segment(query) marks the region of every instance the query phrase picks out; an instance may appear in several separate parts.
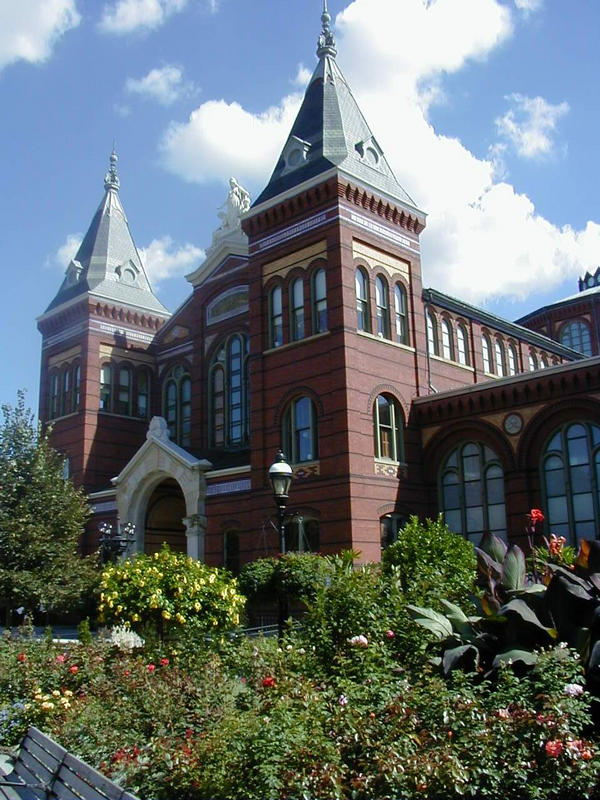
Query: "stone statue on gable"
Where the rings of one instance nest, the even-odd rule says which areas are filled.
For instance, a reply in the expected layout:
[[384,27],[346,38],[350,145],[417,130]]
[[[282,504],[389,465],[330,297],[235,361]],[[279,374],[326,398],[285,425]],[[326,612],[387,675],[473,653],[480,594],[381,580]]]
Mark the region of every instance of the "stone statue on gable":
[[230,188],[226,200],[218,210],[217,214],[221,222],[220,227],[213,232],[211,245],[208,252],[214,248],[219,241],[234,234],[241,233],[241,217],[245,212],[249,210],[251,203],[250,195],[237,181],[233,176],[229,181]]

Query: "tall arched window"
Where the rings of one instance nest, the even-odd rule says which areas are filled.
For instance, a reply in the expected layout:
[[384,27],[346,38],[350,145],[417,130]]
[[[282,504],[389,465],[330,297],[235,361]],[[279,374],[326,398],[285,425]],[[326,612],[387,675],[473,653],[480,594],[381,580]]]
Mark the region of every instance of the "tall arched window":
[[427,344],[429,355],[439,355],[439,349],[437,329],[437,322],[433,314],[430,310],[427,310],[426,315],[427,339]]
[[369,303],[369,297],[368,278],[366,272],[361,268],[357,268],[355,276],[356,299],[357,309],[357,329],[360,331],[370,332],[371,328],[370,322]]
[[224,556],[224,567],[232,573],[236,577],[240,571],[240,540],[239,531],[233,529],[225,531],[223,544]]
[[518,362],[516,349],[513,344],[509,344],[507,349],[508,357],[508,371],[509,375],[516,375],[518,371]]
[[538,360],[536,354],[532,351],[530,351],[528,357],[529,369],[530,371],[534,371],[538,369]]
[[211,363],[209,382],[209,404],[211,420],[211,430],[210,437],[211,445],[217,447],[237,447],[245,445],[248,440],[249,402],[248,381],[248,338],[243,334],[234,334],[224,341],[217,350]]
[[478,542],[484,531],[490,531],[502,537],[506,537],[506,522],[504,492],[504,476],[502,466],[496,454],[488,447],[480,442],[467,442],[454,449],[444,462],[439,477],[441,501],[441,507],[446,523],[453,531],[463,534],[473,541]]
[[376,399],[373,410],[374,439],[375,453],[375,458],[400,462],[404,460],[403,444],[403,417],[399,404],[395,398],[388,394],[381,394]]
[[588,325],[582,321],[577,320],[566,323],[560,331],[559,338],[560,342],[564,345],[580,352],[587,356],[592,356],[592,347],[590,329]]
[[284,451],[293,463],[297,463],[313,461],[318,459],[318,438],[317,419],[314,404],[309,397],[303,396],[292,401],[287,407],[283,415],[282,424],[282,439]]
[[442,345],[442,354],[445,359],[450,360],[454,360],[454,346],[452,330],[450,323],[447,319],[443,318],[441,323]]
[[283,343],[283,321],[282,298],[282,290],[280,286],[276,286],[271,291],[269,295],[269,347],[280,347]]
[[408,323],[407,300],[407,293],[405,288],[402,284],[396,283],[394,290],[395,331],[396,339],[397,343],[405,344],[409,344]]
[[71,388],[71,411],[74,412],[79,410],[81,398],[81,368],[80,364],[75,364],[72,369]]
[[504,346],[500,339],[496,339],[494,343],[496,374],[499,376],[504,376],[506,372]]
[[488,373],[488,374],[492,373],[491,352],[491,344],[489,336],[485,332],[482,336],[482,352],[484,372]]
[[148,368],[142,368],[137,371],[136,379],[137,383],[136,388],[136,416],[142,419],[147,419],[149,411],[150,387],[150,374]]
[[565,536],[571,544],[576,544],[581,538],[598,538],[600,518],[600,425],[588,422],[578,422],[565,425],[553,434],[544,448],[541,467],[548,527],[553,534]]
[[549,367],[549,362],[547,356],[544,354],[542,354],[540,359],[541,369],[545,369]]
[[100,375],[100,410],[109,412],[113,410],[112,400],[113,388],[113,366],[109,363],[105,363],[101,366]]
[[61,416],[65,415],[70,413],[71,389],[71,372],[69,366],[64,366],[61,373],[60,392],[60,402],[59,404],[60,408],[59,412]]
[[457,340],[458,363],[465,365],[469,365],[470,361],[469,357],[468,340],[466,329],[461,323],[459,323],[456,330]]
[[165,377],[163,384],[163,415],[167,422],[170,438],[176,443],[183,447],[189,446],[191,442],[191,380],[189,374],[181,364],[171,368]]
[[286,550],[289,552],[318,552],[320,547],[319,524],[318,520],[300,515],[293,517],[286,526]]
[[132,383],[132,371],[130,366],[126,365],[120,365],[118,369],[118,384],[116,408],[116,413],[123,415],[131,415]]
[[390,324],[389,301],[389,293],[387,281],[381,276],[377,276],[375,281],[376,295],[377,331],[377,335],[382,338],[390,339]]
[[49,391],[48,414],[48,419],[53,419],[58,416],[59,388],[59,375],[57,371],[55,371],[50,375],[49,382]]
[[290,290],[290,341],[297,341],[304,338],[304,290],[302,278],[297,278],[291,283]]
[[312,318],[313,334],[322,333],[327,330],[327,304],[326,281],[326,274],[325,269],[321,268],[314,273],[312,280]]

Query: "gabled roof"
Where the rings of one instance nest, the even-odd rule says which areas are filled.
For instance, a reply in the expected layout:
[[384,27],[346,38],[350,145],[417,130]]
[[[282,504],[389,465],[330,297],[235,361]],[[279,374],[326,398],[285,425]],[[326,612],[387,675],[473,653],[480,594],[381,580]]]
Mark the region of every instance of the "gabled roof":
[[74,258],[69,264],[62,284],[57,294],[46,310],[46,313],[81,295],[89,294],[98,299],[132,307],[162,316],[169,316],[169,312],[153,293],[143,264],[131,234],[126,215],[119,197],[119,179],[116,172],[117,154],[113,151],[110,158],[110,167],[104,181],[105,195]]
[[329,27],[330,17],[325,6],[322,18],[323,28],[319,39],[317,53],[319,61],[307,88],[300,110],[268,184],[252,206],[255,207],[336,167],[346,176],[414,209],[416,204],[398,182],[382,150],[372,133],[336,61],[336,51],[334,39]]

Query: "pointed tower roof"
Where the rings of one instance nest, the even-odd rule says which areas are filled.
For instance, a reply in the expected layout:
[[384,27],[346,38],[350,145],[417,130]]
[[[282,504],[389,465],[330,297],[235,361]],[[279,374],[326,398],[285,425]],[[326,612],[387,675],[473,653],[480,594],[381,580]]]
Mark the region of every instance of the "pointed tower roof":
[[350,178],[367,185],[389,197],[415,208],[415,203],[399,183],[363,115],[336,61],[337,52],[334,37],[330,27],[330,17],[325,0],[321,18],[322,30],[318,40],[317,54],[319,61],[308,85],[300,110],[268,184],[252,206],[257,206],[301,184],[335,168]]
[[110,158],[110,165],[104,181],[105,195],[94,216],[87,232],[75,256],[68,266],[63,282],[57,294],[46,310],[46,313],[82,295],[88,294],[103,300],[133,307],[163,316],[170,316],[169,312],[153,293],[143,264],[131,234],[126,215],[119,197],[119,180],[116,168],[118,158],[114,148]]

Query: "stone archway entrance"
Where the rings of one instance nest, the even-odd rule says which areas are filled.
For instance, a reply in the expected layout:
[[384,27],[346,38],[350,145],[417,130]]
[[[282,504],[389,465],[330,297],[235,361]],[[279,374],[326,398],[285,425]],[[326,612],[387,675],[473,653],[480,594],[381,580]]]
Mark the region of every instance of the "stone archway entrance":
[[116,499],[120,523],[131,522],[136,526],[136,550],[152,552],[160,548],[163,540],[173,541],[173,549],[179,549],[196,559],[204,560],[204,542],[207,522],[205,511],[206,487],[206,472],[213,467],[207,460],[196,458],[169,439],[166,421],[160,417],[154,417],[150,423],[146,441],[113,482],[116,487]]
[[148,501],[144,537],[144,551],[149,554],[161,549],[163,542],[167,544],[172,551],[187,553],[186,527],[183,520],[186,516],[186,507],[184,495],[180,487],[174,479],[166,479],[155,488]]

